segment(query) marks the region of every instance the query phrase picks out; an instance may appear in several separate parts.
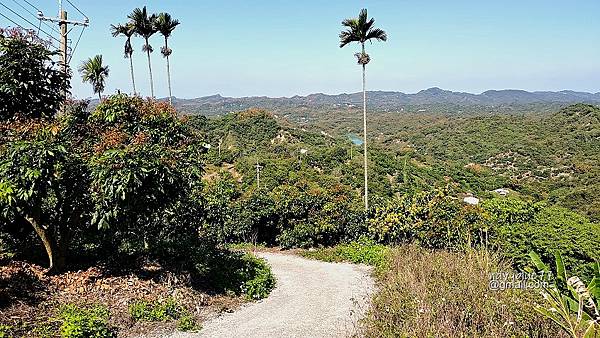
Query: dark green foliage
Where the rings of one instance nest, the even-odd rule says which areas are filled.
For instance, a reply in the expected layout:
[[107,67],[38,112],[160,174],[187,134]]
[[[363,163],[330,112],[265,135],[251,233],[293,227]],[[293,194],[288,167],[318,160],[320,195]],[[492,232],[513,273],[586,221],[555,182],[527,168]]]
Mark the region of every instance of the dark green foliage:
[[60,336],[64,338],[105,338],[116,337],[115,332],[108,326],[109,311],[105,308],[100,306],[96,306],[85,308],[81,308],[74,305],[64,305],[59,311],[58,321],[61,321],[60,330]]
[[275,286],[275,279],[271,272],[270,268],[264,260],[257,258],[250,254],[244,254],[237,252],[232,252],[221,250],[214,250],[209,252],[205,252],[199,257],[197,257],[196,268],[200,278],[208,281],[211,287],[220,292],[230,292],[236,294],[243,294],[250,299],[260,299],[266,297]]
[[243,257],[247,262],[247,267],[244,272],[246,275],[246,279],[242,286],[241,291],[246,297],[248,299],[256,300],[266,298],[275,286],[276,280],[265,260],[256,257],[248,254]]
[[496,229],[497,237],[492,240],[493,245],[507,257],[511,259],[517,267],[522,268],[530,264],[528,253],[535,250],[545,261],[553,260],[555,252],[560,252],[563,256],[565,263],[572,268],[574,274],[586,279],[591,278],[594,262],[600,260],[600,224],[592,223],[586,218],[563,208],[554,206],[546,207],[536,204],[507,199],[501,200],[492,200],[484,204],[484,208],[489,211],[493,221],[492,226]]
[[190,246],[199,245],[198,230],[202,214],[200,177],[202,173],[201,155],[205,148],[193,131],[177,118],[171,107],[163,103],[117,95],[107,99],[88,116],[83,105],[72,105],[59,120],[37,123],[28,121],[9,125],[12,134],[0,148],[0,206],[4,220],[13,223],[25,223],[33,227],[46,247],[52,266],[61,270],[71,241],[79,246],[94,247],[97,254],[105,258],[122,253],[130,255],[148,254],[174,260],[183,257]]
[[85,223],[82,219],[89,208],[88,192],[89,177],[83,160],[78,154],[67,150],[68,145],[55,131],[58,126],[51,125],[39,130],[32,140],[16,140],[6,145],[0,164],[0,216],[9,222],[27,223],[33,228],[41,239],[50,259],[50,267],[63,268],[65,256],[74,232],[85,227]]
[[26,32],[16,29],[0,29],[0,121],[16,118],[49,118],[55,115],[64,99],[66,91],[70,88],[67,75],[60,71],[52,59],[57,53],[48,50],[45,42],[39,40],[33,32]]

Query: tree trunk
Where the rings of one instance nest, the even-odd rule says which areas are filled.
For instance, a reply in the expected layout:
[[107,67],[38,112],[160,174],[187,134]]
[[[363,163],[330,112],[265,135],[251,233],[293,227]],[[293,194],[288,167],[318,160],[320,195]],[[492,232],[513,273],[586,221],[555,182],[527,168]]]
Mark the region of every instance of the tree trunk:
[[133,89],[133,94],[136,95],[136,90],[134,74],[134,70],[132,58],[132,57],[131,53],[129,56],[130,66],[130,70],[132,83]]
[[[171,80],[170,70],[169,53],[168,55],[167,53],[166,57],[167,70],[168,80],[169,100],[169,104],[173,105],[172,104],[172,99]],[[167,52],[168,53],[168,38],[166,36],[165,38],[165,47]]]
[[24,217],[27,222],[29,222],[34,229],[36,233],[41,239],[43,244],[46,251],[49,262],[49,267],[46,273],[52,273],[63,270],[66,264],[65,255],[65,251],[60,248],[56,240],[53,235],[36,220],[37,219],[28,215]]
[[101,103],[101,94],[102,93],[98,92],[99,99],[99,103]]
[[[364,196],[365,212],[368,212],[368,182],[367,159],[367,126],[366,103],[366,79],[365,75],[366,71],[366,65],[362,63],[362,73],[363,95],[363,129],[364,137],[363,141],[364,145]],[[362,53],[365,53],[364,43],[362,43]]]
[[[147,48],[147,51],[146,49],[147,55],[148,63],[150,79],[151,97],[154,98],[154,97],[153,76],[152,71],[150,54],[150,50]],[[146,39],[146,46],[148,47],[149,46],[147,37]]]

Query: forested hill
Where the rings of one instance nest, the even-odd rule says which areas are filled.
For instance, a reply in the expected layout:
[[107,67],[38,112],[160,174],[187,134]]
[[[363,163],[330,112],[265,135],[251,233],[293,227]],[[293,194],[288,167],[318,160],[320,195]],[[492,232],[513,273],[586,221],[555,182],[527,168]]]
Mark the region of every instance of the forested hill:
[[[469,108],[470,107],[505,109],[508,107],[530,105],[563,105],[582,102],[591,103],[600,103],[600,93],[575,92],[566,90],[557,92],[543,91],[530,92],[519,90],[491,90],[478,94],[448,91],[437,88],[430,88],[414,94],[408,94],[392,91],[376,91],[368,92],[368,99],[369,109],[373,111],[399,111],[421,106],[445,106]],[[215,115],[252,108],[261,108],[278,113],[297,112],[306,109],[334,109],[357,108],[362,106],[362,93],[330,95],[318,93],[305,96],[282,97],[276,98],[263,96],[257,97],[243,97],[237,98],[215,95],[191,99],[183,99],[177,98],[173,101],[177,109],[190,114]]]

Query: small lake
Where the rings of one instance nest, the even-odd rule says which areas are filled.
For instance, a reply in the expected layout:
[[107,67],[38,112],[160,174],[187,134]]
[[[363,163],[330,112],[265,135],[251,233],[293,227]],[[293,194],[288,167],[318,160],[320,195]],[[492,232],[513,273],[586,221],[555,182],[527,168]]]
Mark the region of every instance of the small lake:
[[358,145],[362,145],[363,143],[363,142],[362,138],[354,134],[347,134],[348,138],[352,141],[353,144]]

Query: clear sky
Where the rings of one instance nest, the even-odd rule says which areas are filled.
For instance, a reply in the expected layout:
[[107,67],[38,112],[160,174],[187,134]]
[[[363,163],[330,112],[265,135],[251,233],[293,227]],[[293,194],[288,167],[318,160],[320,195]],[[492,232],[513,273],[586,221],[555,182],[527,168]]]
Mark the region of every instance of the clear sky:
[[[558,90],[565,89],[600,92],[600,0],[502,0],[492,1],[470,0],[354,1],[350,0],[305,1],[203,1],[189,0],[149,1],[127,0],[70,0],[90,18],[91,26],[86,30],[73,58],[74,68],[86,57],[101,53],[111,70],[106,92],[131,91],[128,61],[122,57],[123,38],[111,38],[108,25],[125,21],[128,13],[135,7],[146,5],[151,12],[168,12],[181,21],[170,42],[173,52],[171,59],[173,94],[178,97],[191,98],[220,93],[225,96],[291,96],[296,94],[356,92],[361,89],[360,70],[353,55],[359,48],[354,45],[340,49],[338,36],[343,18],[356,16],[361,7],[368,8],[369,16],[375,17],[377,26],[387,31],[389,41],[366,46],[373,60],[367,67],[367,89],[413,92],[435,86],[451,90],[477,93],[490,89]],[[150,40],[155,49],[152,60],[157,96],[167,96],[165,61],[160,53],[162,38],[158,35]],[[142,39],[134,40],[134,65],[137,85],[144,95],[150,95],[146,57],[141,51]],[[57,0],[27,0],[50,16],[57,13]],[[82,83],[76,74],[73,84],[73,93],[80,97],[92,96],[91,87]],[[24,0],[0,0],[1,3],[34,20],[18,3],[28,7]],[[24,22],[0,5],[0,12],[27,26]],[[71,19],[82,18],[73,8],[65,4]],[[79,31],[75,28],[69,37],[76,41]],[[8,26],[8,21],[0,16],[0,26]]]

